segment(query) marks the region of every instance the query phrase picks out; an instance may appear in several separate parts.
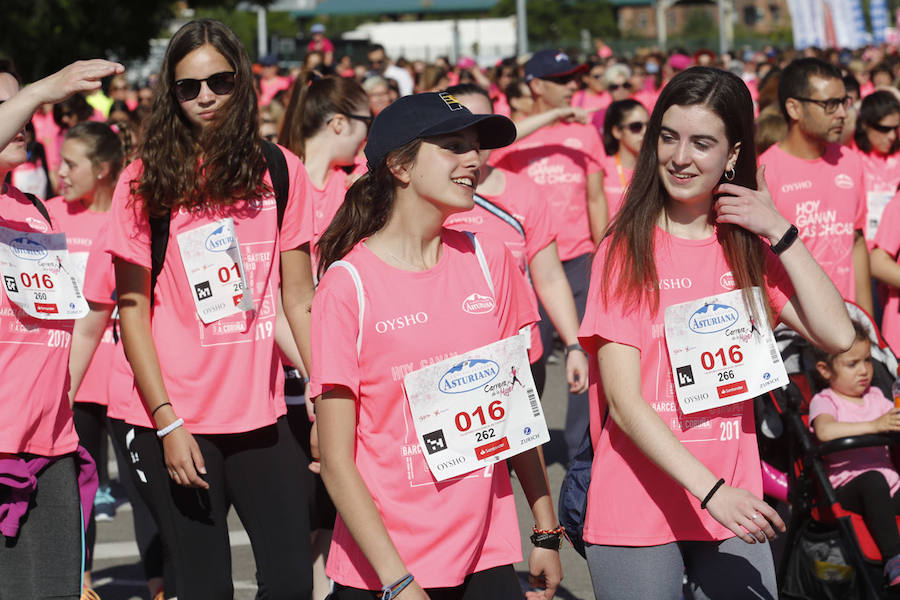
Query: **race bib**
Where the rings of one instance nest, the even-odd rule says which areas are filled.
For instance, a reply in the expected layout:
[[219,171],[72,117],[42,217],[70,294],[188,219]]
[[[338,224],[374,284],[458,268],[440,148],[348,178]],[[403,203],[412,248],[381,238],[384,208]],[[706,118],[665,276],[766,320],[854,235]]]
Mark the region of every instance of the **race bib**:
[[0,271],[3,277],[4,289],[10,301],[18,306],[27,314],[38,319],[53,320],[64,320],[80,318],[87,314],[88,306],[81,292],[80,283],[68,252],[64,233],[49,234],[34,232],[26,232],[0,227]]
[[894,192],[888,191],[868,191],[867,195],[866,239],[873,240],[877,232],[878,226],[883,215],[886,206],[894,196]]
[[531,373],[526,347],[527,338],[519,334],[412,372],[405,376],[404,383],[418,440],[432,475],[439,481],[466,474],[515,455],[549,441],[549,434]]
[[204,324],[208,324],[240,312],[252,310],[254,306],[233,222],[230,217],[179,234],[177,238],[182,259],[198,315]]
[[752,293],[758,319],[746,306],[740,289],[718,295],[667,307],[665,311],[665,336],[675,384],[676,397],[682,413],[689,414],[741,402],[787,384],[788,378],[771,329],[768,323],[760,289],[754,286]]

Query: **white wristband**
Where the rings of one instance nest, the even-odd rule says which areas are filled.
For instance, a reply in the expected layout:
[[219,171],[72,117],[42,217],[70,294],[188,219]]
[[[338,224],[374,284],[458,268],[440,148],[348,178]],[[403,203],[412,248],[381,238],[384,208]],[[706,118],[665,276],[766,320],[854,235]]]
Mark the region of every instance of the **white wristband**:
[[163,438],[170,433],[184,424],[183,418],[179,418],[165,427],[157,431],[156,433],[159,438]]

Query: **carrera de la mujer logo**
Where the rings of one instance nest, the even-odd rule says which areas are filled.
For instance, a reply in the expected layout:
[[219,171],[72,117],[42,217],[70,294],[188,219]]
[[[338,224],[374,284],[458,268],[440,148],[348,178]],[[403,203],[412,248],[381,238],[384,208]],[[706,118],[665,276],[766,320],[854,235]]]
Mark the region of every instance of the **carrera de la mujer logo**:
[[725,304],[715,303],[710,303],[704,305],[693,313],[689,319],[689,328],[696,333],[703,334],[709,334],[721,331],[735,324],[739,318],[739,312],[733,307]]
[[438,383],[439,392],[451,394],[462,393],[476,389],[493,380],[499,373],[499,366],[495,361],[487,359],[468,359],[451,367],[447,372],[442,375]]
[[10,246],[14,254],[21,259],[36,261],[45,258],[48,254],[47,248],[40,243],[23,236],[11,240]]
[[205,244],[206,248],[212,252],[223,252],[235,245],[235,238],[226,229],[225,225],[222,225],[215,229],[207,238]]

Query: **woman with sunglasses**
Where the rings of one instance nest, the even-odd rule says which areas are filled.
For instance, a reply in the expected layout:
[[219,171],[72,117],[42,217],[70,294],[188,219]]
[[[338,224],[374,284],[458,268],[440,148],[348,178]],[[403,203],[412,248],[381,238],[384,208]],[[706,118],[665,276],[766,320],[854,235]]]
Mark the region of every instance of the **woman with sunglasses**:
[[[335,581],[334,600],[374,600],[378,598],[477,600],[523,598],[513,566],[520,558],[519,535],[508,469],[501,462],[438,481],[429,469],[413,425],[403,374],[514,335],[537,318],[510,253],[499,241],[442,228],[449,215],[471,209],[480,160],[478,150],[506,145],[516,136],[512,122],[498,115],[473,115],[446,92],[405,96],[388,107],[375,119],[365,149],[370,169],[352,187],[319,244],[321,277],[313,308],[313,355],[310,394],[315,400],[322,458],[322,475],[339,512],[326,570]],[[562,576],[557,547],[560,533],[537,450],[531,449],[509,459],[533,510],[537,531],[530,559],[532,582],[546,588],[543,598],[551,599]],[[444,437],[431,435],[437,450]]]
[[601,60],[591,60],[588,71],[581,77],[584,87],[573,94],[572,101],[572,105],[582,108],[589,111],[601,110],[606,108],[613,101],[606,89],[604,81],[605,65]]
[[[284,311],[304,359],[308,360],[307,326],[312,283],[308,245],[312,233],[306,205],[307,176],[298,158],[282,149],[289,181],[286,203],[281,209],[273,180],[285,169],[266,164],[264,144],[258,133],[258,112],[249,57],[236,35],[218,21],[202,20],[186,23],[171,39],[163,61],[158,90],[140,159],[125,169],[115,190],[106,250],[114,257],[122,341],[134,374],[135,386],[153,426],[129,421],[134,431],[132,447],[156,502],[166,506],[160,524],[167,548],[173,552],[178,595],[187,598],[233,598],[226,516],[233,504],[249,535],[256,562],[260,597],[308,598],[311,591],[307,459],[289,430],[285,415],[283,372],[273,341],[280,286],[292,293],[283,297]],[[167,241],[164,255],[159,250],[160,239]]]
[[872,241],[878,228],[880,218],[888,202],[893,196],[900,182],[900,137],[897,132],[900,127],[900,103],[896,94],[882,89],[863,98],[856,121],[856,126],[853,137],[863,168],[863,184],[866,194],[867,220],[865,234],[867,240]]
[[647,110],[635,99],[613,101],[606,110],[603,127],[603,140],[605,155],[601,162],[604,169],[604,187],[610,220],[615,216],[621,205],[625,190],[631,180],[646,128],[649,117]]

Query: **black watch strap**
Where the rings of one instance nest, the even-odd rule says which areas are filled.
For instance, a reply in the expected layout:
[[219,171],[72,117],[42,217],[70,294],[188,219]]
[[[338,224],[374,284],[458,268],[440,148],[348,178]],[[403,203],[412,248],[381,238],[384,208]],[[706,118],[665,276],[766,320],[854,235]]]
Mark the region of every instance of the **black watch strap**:
[[792,224],[787,231],[776,244],[769,246],[774,254],[779,255],[790,247],[796,240],[798,238],[799,232],[796,226]]
[[532,544],[536,547],[554,550],[560,550],[562,543],[561,539],[563,534],[545,533],[533,533],[530,537]]

